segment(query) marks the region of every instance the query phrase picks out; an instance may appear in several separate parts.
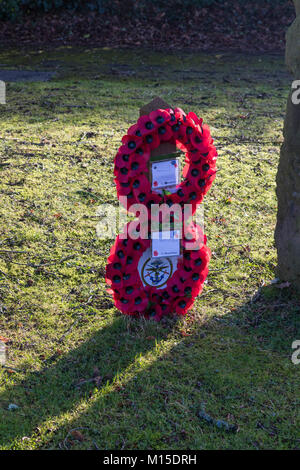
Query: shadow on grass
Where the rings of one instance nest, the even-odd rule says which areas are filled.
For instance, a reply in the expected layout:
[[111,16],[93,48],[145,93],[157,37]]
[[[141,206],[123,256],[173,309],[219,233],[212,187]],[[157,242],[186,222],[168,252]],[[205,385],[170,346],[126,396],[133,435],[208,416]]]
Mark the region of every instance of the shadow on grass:
[[[299,306],[293,297],[276,290],[261,293],[257,302],[248,302],[220,321],[220,317],[211,318],[191,331],[190,336],[183,336],[177,330],[177,338],[170,349],[162,349],[153,360],[140,369],[136,374],[106,395],[99,394],[78,416],[62,426],[46,444],[45,448],[56,448],[63,443],[66,448],[87,449],[97,447],[103,449],[172,449],[176,450],[195,449],[258,449],[275,448],[290,449],[298,448],[297,431],[299,424],[295,402],[300,383],[296,368],[291,361],[291,344],[300,332]],[[199,412],[205,410],[216,421],[221,420],[233,426],[239,432],[229,432],[205,421],[199,417]],[[64,440],[71,428],[81,428],[86,440],[82,442],[72,439]]]
[[[180,329],[172,329],[172,343],[168,341],[170,326],[156,330],[157,344],[147,338],[148,325],[142,335],[139,322],[133,322],[130,330],[126,330],[126,321],[122,318],[115,318],[112,324],[100,330],[80,346],[49,367],[37,373],[32,373],[21,383],[11,387],[0,399],[2,405],[17,401],[21,408],[14,413],[3,412],[1,442],[4,448],[21,448],[20,439],[24,436],[30,437],[33,448],[124,449],[235,449],[298,448],[299,442],[296,438],[297,423],[296,398],[299,381],[295,365],[291,362],[291,344],[300,332],[299,308],[293,300],[282,298],[281,294],[275,298],[261,298],[255,303],[247,303],[226,316],[210,318],[201,324],[192,326],[188,336],[182,335]],[[238,432],[229,433],[200,419],[199,411],[204,410],[216,420],[224,420],[238,428]],[[80,380],[91,378],[96,365],[103,379],[98,388],[91,381],[80,387],[75,386]],[[83,437],[82,441],[69,432],[78,428]]]
[[[97,368],[102,379],[101,384],[112,383],[116,377],[124,371],[140,354],[145,354],[154,347],[154,341],[147,340],[141,335],[135,335],[134,331],[128,331],[126,320],[122,317],[115,317],[110,325],[103,327],[77,348],[72,350],[61,358],[51,359],[45,362],[45,367],[38,371],[28,373],[25,379],[19,382],[16,378],[13,385],[9,385],[4,393],[0,394],[0,447],[13,446],[14,441],[24,436],[29,436],[36,431],[39,424],[49,419],[53,419],[70,410],[87,394],[87,387],[84,383],[78,386],[81,381],[91,379],[94,373],[94,369]],[[7,410],[9,403],[16,403],[19,407],[18,411],[12,412]],[[142,326],[138,325],[137,330],[141,330]],[[159,342],[159,333],[156,338]],[[89,388],[93,385],[88,382]]]

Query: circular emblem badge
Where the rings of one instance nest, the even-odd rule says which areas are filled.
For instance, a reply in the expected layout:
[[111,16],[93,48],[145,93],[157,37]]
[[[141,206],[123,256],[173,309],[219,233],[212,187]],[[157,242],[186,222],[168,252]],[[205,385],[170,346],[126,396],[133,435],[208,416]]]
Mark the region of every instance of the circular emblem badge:
[[144,252],[141,257],[138,264],[138,271],[144,287],[154,287],[160,289],[166,286],[167,281],[169,280],[176,270],[177,265],[178,261],[178,257],[166,258],[168,257],[160,258],[152,258],[151,248],[147,248]]
[[170,258],[157,258],[159,259],[152,258],[148,258],[144,263],[141,270],[141,275],[143,283],[146,285],[159,288],[166,284],[172,274],[173,268]]

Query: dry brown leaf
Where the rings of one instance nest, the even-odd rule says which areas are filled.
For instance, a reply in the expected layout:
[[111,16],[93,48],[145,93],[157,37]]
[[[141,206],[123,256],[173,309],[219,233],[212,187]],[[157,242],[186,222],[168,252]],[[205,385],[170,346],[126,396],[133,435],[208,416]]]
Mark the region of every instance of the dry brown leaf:
[[8,343],[12,341],[11,340],[5,337],[1,336],[0,337],[0,341],[4,343]]
[[72,430],[74,431],[71,431],[71,434],[74,439],[82,442],[82,441],[86,440],[85,439],[83,435],[80,431],[76,430]]

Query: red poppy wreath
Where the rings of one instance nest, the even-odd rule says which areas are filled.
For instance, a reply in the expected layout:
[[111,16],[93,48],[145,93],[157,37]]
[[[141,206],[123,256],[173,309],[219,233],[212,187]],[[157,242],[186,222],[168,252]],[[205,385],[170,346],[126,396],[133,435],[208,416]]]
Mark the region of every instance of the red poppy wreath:
[[208,273],[208,265],[210,257],[210,251],[206,244],[206,237],[199,226],[192,222],[186,229],[182,242],[182,256],[175,259],[171,258],[151,258],[150,239],[134,238],[126,237],[129,230],[130,221],[125,227],[124,232],[118,236],[111,250],[106,269],[106,281],[110,288],[108,292],[112,294],[116,306],[122,313],[137,316],[143,316],[159,321],[165,315],[172,313],[183,315],[191,308],[197,295],[202,291],[203,285]]
[[[173,109],[159,109],[139,118],[136,124],[130,127],[127,133],[122,139],[122,144],[115,158],[114,174],[118,197],[126,196],[129,205],[144,203],[149,208],[154,204],[191,204],[193,213],[211,186],[215,177],[217,152],[210,134],[209,128],[194,112],[190,112],[186,115],[180,108]],[[161,194],[151,188],[148,163],[150,159],[150,152],[164,142],[172,143],[185,153],[185,165],[183,169],[183,180],[172,194],[165,193]],[[130,212],[130,205],[127,210]]]
[[[185,204],[189,204],[193,214],[211,186],[216,174],[216,163],[217,153],[207,125],[191,111],[186,115],[180,108],[170,109],[158,109],[145,116],[141,116],[122,139],[122,145],[117,152],[114,171],[118,197],[127,196],[128,212],[132,204],[143,204],[147,209],[148,219],[155,218],[151,211],[153,204],[166,204],[170,207],[174,204],[179,204],[185,210]],[[133,237],[129,223],[125,226],[124,233],[118,236],[111,250],[106,269],[106,282],[110,287],[109,291],[113,296],[116,307],[124,314],[147,317],[158,321],[165,315],[175,313],[183,315],[191,308],[197,295],[201,292],[208,273],[210,251],[206,244],[206,237],[199,226],[192,222],[182,231],[181,256],[152,258],[150,234],[148,239],[144,239],[137,231]],[[183,181],[172,191],[152,191],[149,175],[149,163],[151,152],[163,142],[168,142],[174,144],[185,153],[185,165],[183,169]]]

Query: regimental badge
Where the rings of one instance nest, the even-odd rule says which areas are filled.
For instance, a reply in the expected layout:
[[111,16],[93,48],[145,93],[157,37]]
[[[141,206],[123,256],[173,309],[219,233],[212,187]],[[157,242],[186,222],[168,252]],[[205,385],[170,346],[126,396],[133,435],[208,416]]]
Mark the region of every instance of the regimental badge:
[[156,287],[158,288],[164,286],[172,275],[173,269],[172,261],[168,258],[162,258],[156,259],[152,258],[148,258],[144,263],[141,270],[141,274],[142,280],[145,285]]

